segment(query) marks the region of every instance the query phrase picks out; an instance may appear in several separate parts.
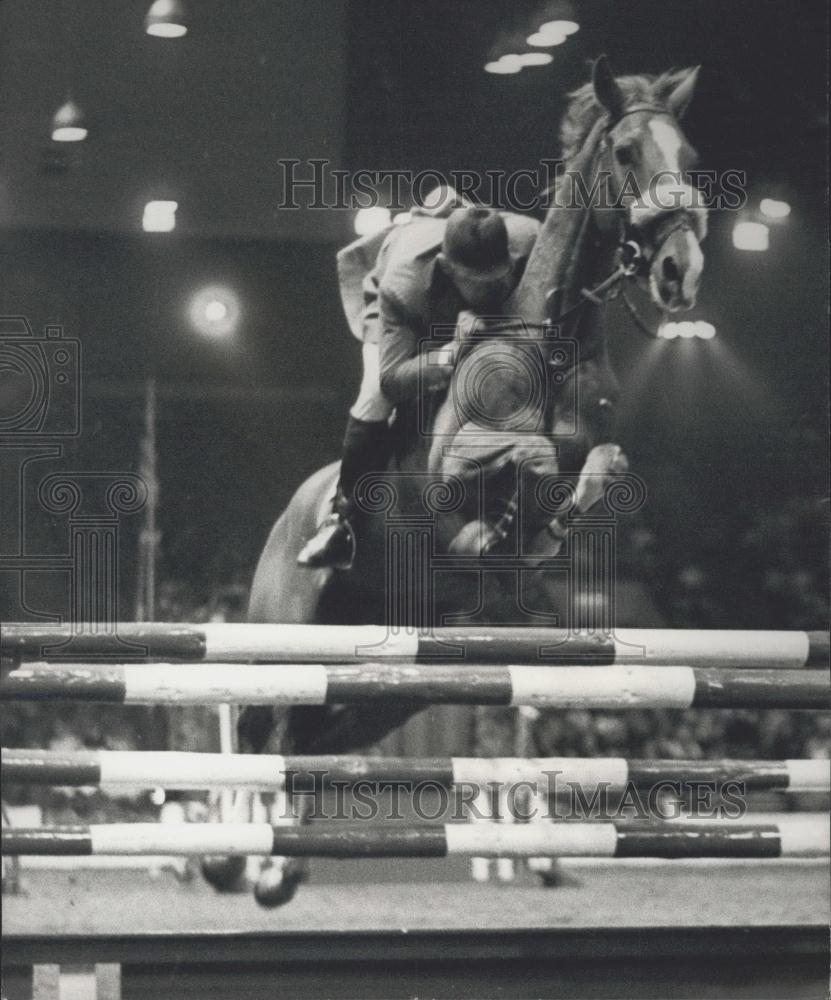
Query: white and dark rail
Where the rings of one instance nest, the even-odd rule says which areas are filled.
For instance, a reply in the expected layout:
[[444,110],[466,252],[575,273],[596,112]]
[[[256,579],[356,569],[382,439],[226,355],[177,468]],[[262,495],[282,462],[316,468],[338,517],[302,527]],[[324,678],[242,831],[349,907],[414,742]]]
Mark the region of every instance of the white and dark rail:
[[569,709],[688,708],[761,708],[828,709],[831,705],[831,680],[823,670],[723,669],[682,666],[578,666],[403,663],[384,661],[378,663],[253,665],[236,663],[22,663],[4,673],[0,682],[1,700],[74,701],[125,704],[252,704],[315,705],[348,703],[393,702],[495,705]]
[[151,824],[137,823],[2,830],[3,855],[204,855],[303,856],[349,858],[476,856],[480,857],[687,858],[752,858],[823,857],[829,855],[829,826],[826,817],[803,816],[791,822],[752,824],[710,821],[535,822],[524,824],[462,823],[401,827],[391,824],[374,826],[330,822],[293,826],[261,824]]
[[352,787],[360,783],[407,786],[432,785],[448,788],[463,786],[514,786],[524,782],[543,792],[575,785],[585,790],[621,791],[631,785],[644,789],[666,784],[742,785],[745,791],[831,792],[831,763],[827,760],[703,760],[547,757],[543,758],[498,758],[452,757],[418,758],[352,755],[298,756],[149,751],[80,751],[68,752],[4,748],[0,756],[0,775],[5,783],[69,786],[98,786],[110,790],[160,787],[171,790],[203,790],[226,787],[265,792],[287,788],[301,793],[338,785]]
[[829,635],[824,631],[617,629],[612,634],[539,627],[441,627],[428,632],[390,630],[383,626],[358,626],[216,623],[207,624],[131,623],[104,626],[88,623],[74,626],[6,624],[0,637],[0,653],[5,656],[32,659],[102,658],[123,660],[136,658],[212,662],[347,662],[395,659],[410,661],[534,662],[574,665],[651,664],[709,667],[796,669],[829,664]]

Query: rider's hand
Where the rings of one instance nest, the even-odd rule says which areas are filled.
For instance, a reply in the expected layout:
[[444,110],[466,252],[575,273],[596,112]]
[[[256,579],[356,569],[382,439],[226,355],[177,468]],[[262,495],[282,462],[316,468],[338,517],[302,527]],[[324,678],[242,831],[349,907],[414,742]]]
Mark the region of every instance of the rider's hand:
[[458,344],[448,343],[430,349],[427,366],[422,370],[427,374],[430,388],[439,389],[446,387],[449,383],[452,377],[455,365]]
[[458,315],[455,336],[457,341],[464,341],[468,340],[481,330],[481,321],[478,315],[474,312],[470,310],[461,310]]

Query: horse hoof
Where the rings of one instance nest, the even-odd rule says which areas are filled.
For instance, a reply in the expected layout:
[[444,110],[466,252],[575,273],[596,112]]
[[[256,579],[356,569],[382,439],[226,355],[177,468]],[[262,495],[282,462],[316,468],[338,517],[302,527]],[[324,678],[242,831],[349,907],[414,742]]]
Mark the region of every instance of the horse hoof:
[[308,867],[306,862],[294,859],[290,859],[281,864],[275,864],[263,869],[255,885],[254,896],[259,905],[266,908],[273,908],[284,905],[292,900],[300,884],[308,879]]
[[244,878],[246,866],[246,858],[242,856],[218,857],[206,857],[201,860],[201,869],[203,877],[212,887],[221,892],[230,892],[241,891],[244,887]]

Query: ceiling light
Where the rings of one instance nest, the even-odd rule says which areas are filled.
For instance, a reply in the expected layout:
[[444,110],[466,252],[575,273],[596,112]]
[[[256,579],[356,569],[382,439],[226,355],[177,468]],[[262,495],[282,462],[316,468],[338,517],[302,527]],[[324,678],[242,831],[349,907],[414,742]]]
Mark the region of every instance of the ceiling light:
[[713,324],[702,320],[694,321],[667,321],[658,328],[658,337],[669,340],[677,338],[688,339],[697,338],[706,340],[713,339],[717,332]]
[[202,288],[192,296],[188,309],[189,318],[196,331],[208,337],[219,339],[231,336],[235,333],[239,324],[241,309],[238,295],[230,288],[218,284]]
[[171,38],[176,38],[184,36],[188,30],[184,6],[181,0],[154,0],[145,17],[145,29],[148,34],[156,37]]
[[354,224],[355,232],[360,236],[370,235],[381,231],[391,224],[391,214],[388,208],[380,206],[375,206],[359,210],[356,214]]
[[763,198],[760,203],[760,209],[762,213],[769,218],[774,219],[784,219],[791,213],[791,206],[785,201],[768,198]]
[[146,203],[144,210],[142,224],[144,231],[149,232],[171,232],[175,227],[176,222],[175,214],[179,204],[175,201],[159,200]]
[[526,40],[528,45],[538,47],[553,47],[563,44],[566,40],[567,35],[563,34],[547,33],[539,31],[529,36]]
[[72,99],[68,99],[55,113],[52,120],[52,140],[58,142],[72,142],[83,141],[88,134],[83,113],[77,104]]
[[515,54],[508,54],[501,56],[499,60],[488,62],[485,66],[485,71],[490,73],[506,75],[518,73],[522,68],[522,62],[519,56]]
[[542,66],[550,64],[553,60],[553,56],[549,53],[537,52],[529,52],[518,55],[521,66]]
[[576,33],[579,29],[579,23],[569,20],[553,20],[544,23],[539,27],[538,32],[542,34],[555,36],[559,35],[568,36]]
[[734,225],[732,237],[734,247],[741,250],[759,252],[769,250],[769,227],[762,223],[746,221],[741,221]]

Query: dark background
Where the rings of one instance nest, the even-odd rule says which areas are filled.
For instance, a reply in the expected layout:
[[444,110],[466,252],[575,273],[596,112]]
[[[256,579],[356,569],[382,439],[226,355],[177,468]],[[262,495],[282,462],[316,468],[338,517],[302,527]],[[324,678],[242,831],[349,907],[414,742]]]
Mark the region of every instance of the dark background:
[[[626,401],[619,438],[650,494],[625,553],[627,571],[643,579],[673,625],[816,626],[826,595],[827,454],[826,12],[824,3],[653,1],[573,4],[580,32],[554,51],[554,64],[507,77],[484,74],[484,61],[512,48],[541,19],[539,3],[301,0],[202,0],[193,7],[189,34],[173,42],[144,35],[145,0],[67,0],[50,6],[5,0],[0,18],[0,314],[26,315],[35,330],[55,322],[83,343],[84,433],[67,447],[65,468],[137,469],[146,378],[154,374],[160,387],[161,576],[206,593],[215,584],[248,581],[269,526],[303,477],[337,455],[347,409],[358,387],[360,354],[343,321],[335,282],[334,252],[353,236],[353,211],[281,210],[280,158],[326,157],[340,169],[533,169],[543,157],[558,156],[557,125],[569,92],[588,78],[588,60],[605,50],[619,74],[702,64],[699,89],[684,125],[706,168],[746,170],[750,211],[765,194],[789,200],[793,213],[772,229],[770,251],[752,255],[732,248],[733,213],[711,214],[702,296],[693,316],[714,322],[715,341],[649,342],[614,307],[606,318]],[[242,302],[242,325],[232,342],[207,341],[190,327],[185,306],[195,289],[218,282],[233,287]],[[63,149],[49,141],[51,117],[69,88],[90,119],[88,141]],[[178,200],[177,230],[161,235],[141,232],[141,207],[151,197]],[[124,535],[123,586],[130,593],[134,527]],[[33,520],[29,527],[34,550],[47,537]]]

